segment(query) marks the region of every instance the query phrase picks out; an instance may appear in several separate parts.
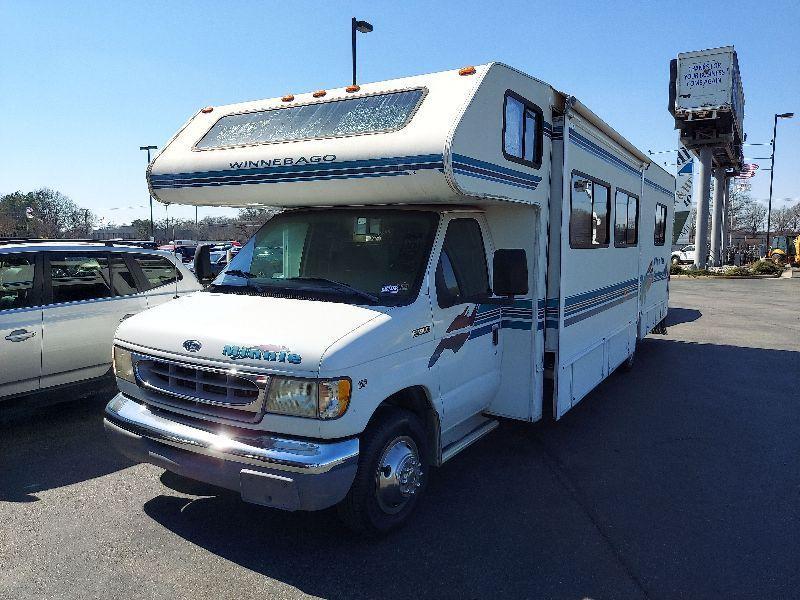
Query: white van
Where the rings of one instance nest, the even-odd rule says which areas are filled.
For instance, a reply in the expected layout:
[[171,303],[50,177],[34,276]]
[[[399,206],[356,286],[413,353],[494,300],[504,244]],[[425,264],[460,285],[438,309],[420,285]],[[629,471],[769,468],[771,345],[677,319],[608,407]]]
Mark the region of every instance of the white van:
[[[245,501],[288,510],[314,510],[336,505],[347,524],[364,532],[384,532],[402,523],[415,508],[431,471],[495,428],[498,416],[533,422],[549,414],[558,420],[619,365],[632,362],[638,341],[665,321],[675,180],[574,98],[506,65],[494,63],[460,70],[201,110],[179,131],[147,170],[151,192],[162,202],[207,205],[279,205],[286,209],[266,223],[206,290],[124,321],[115,335],[115,366],[120,392],[107,407],[105,424],[116,445],[128,456],[186,476],[238,491]],[[199,250],[195,269],[201,277],[209,268]]]

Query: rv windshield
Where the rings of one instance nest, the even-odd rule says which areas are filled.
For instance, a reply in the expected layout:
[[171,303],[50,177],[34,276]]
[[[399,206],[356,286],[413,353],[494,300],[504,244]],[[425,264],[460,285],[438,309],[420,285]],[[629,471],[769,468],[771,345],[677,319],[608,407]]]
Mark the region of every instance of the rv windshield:
[[210,290],[214,292],[301,297],[357,304],[393,306],[407,304],[416,298],[426,267],[438,220],[437,213],[420,210],[373,210],[344,209],[319,211],[311,210],[282,213],[269,221],[254,235],[213,283]]

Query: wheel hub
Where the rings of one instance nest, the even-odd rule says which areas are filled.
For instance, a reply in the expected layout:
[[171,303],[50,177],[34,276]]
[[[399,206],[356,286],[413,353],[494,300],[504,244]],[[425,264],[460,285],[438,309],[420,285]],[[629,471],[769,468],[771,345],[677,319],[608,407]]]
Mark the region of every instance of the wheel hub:
[[376,489],[378,504],[384,512],[391,514],[399,512],[414,495],[421,484],[423,472],[416,445],[410,437],[404,436],[394,440],[386,447],[379,462],[376,477]]

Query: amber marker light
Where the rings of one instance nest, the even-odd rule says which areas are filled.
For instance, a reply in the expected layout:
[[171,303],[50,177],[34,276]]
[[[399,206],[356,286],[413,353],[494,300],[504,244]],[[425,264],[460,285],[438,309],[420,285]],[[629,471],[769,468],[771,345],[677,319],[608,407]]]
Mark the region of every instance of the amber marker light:
[[326,95],[326,91],[324,90],[318,90],[311,95],[315,98],[325,97],[324,96]]
[[461,76],[465,76],[472,75],[476,73],[476,70],[474,66],[467,66],[462,68],[457,72]]
[[212,112],[213,111],[213,107],[209,106],[208,107],[202,108],[201,111],[202,113],[207,114]]
[[346,92],[351,93],[357,92],[361,89],[359,85],[351,85],[346,87]]
[[286,94],[288,95],[284,95],[281,99],[282,102],[291,102],[293,101],[295,97],[291,94]]

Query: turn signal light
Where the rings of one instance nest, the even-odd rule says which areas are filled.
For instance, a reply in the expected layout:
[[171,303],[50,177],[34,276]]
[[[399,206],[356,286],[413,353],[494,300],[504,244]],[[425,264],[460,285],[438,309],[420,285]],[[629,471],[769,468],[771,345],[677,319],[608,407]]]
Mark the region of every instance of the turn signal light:
[[346,92],[353,93],[353,92],[357,92],[361,89],[359,85],[351,85],[346,87]]
[[459,75],[464,76],[471,75],[476,73],[476,70],[474,66],[467,66],[462,68],[458,71]]
[[291,94],[286,94],[288,95],[284,95],[281,99],[282,102],[291,102],[293,101],[295,97]]

